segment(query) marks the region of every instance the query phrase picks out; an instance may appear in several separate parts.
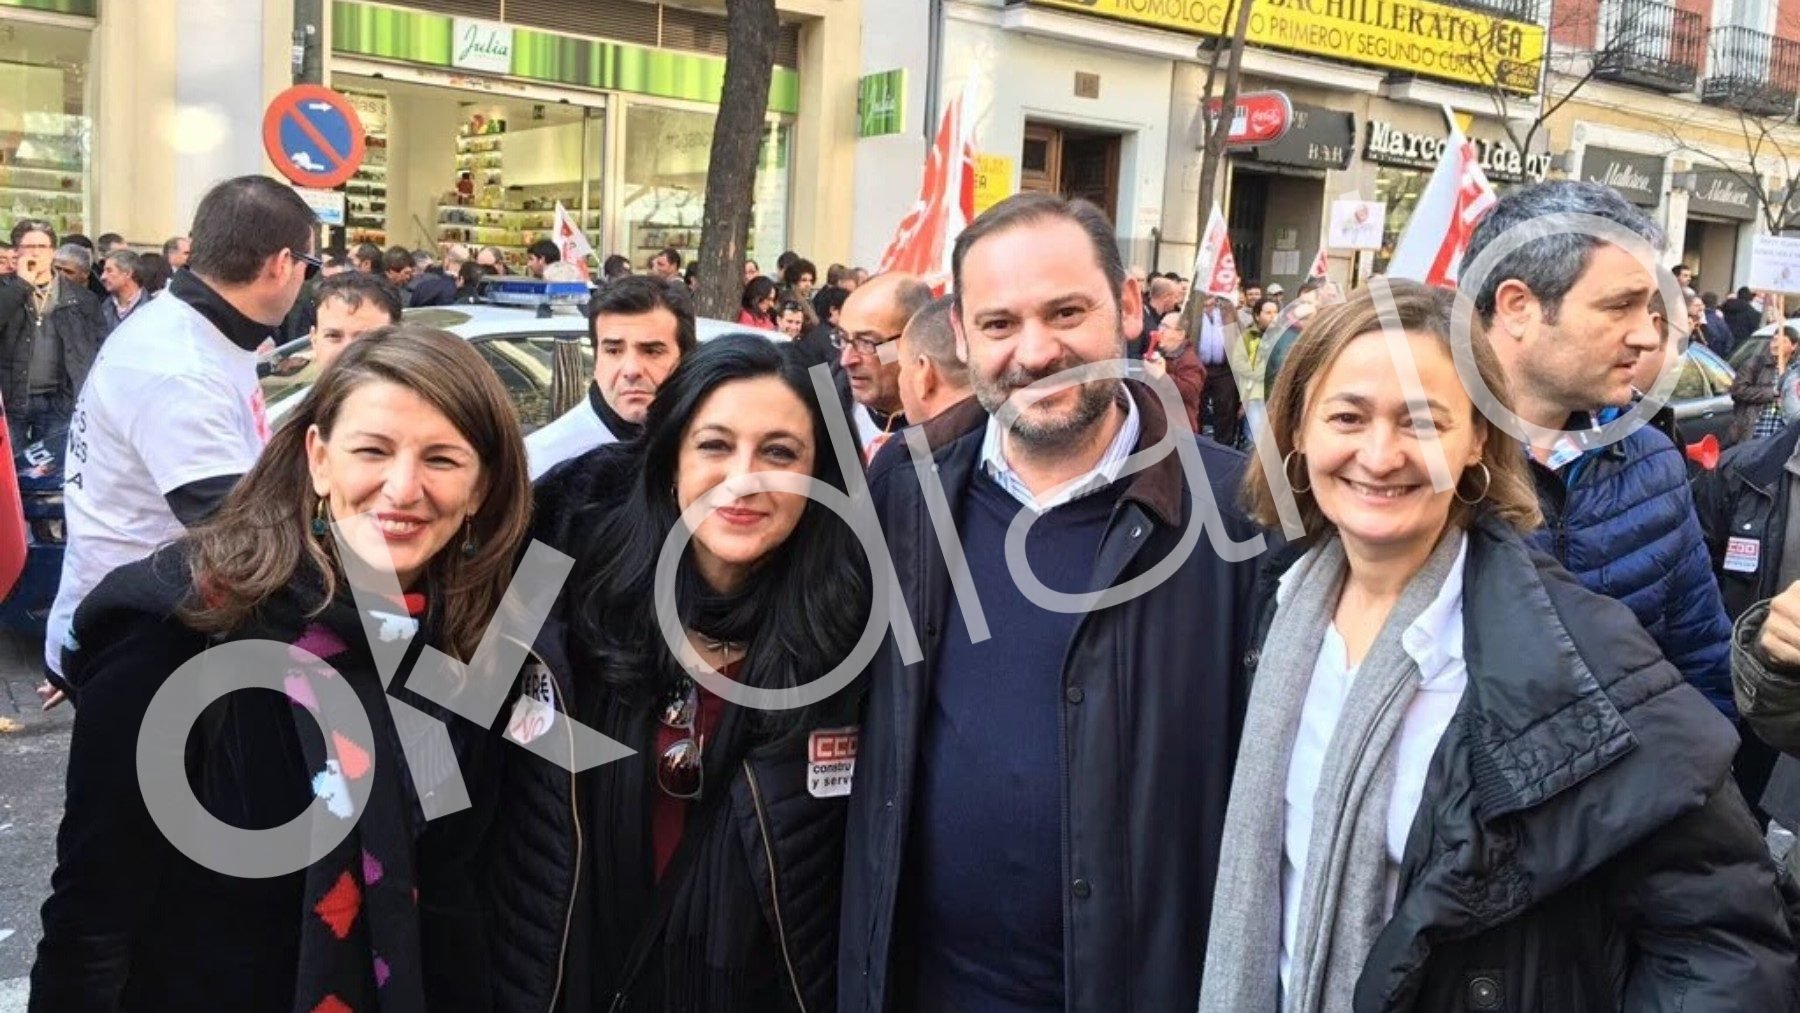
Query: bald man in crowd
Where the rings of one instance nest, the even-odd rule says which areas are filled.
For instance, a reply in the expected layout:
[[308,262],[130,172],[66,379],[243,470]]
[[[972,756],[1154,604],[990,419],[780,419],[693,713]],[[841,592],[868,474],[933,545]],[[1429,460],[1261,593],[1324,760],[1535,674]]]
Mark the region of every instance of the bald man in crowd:
[[834,337],[840,363],[856,405],[851,414],[866,463],[892,435],[908,425],[899,390],[900,363],[884,355],[882,346],[899,340],[909,321],[932,300],[930,288],[913,274],[891,273],[875,276],[848,296],[839,315],[840,329]]
[[913,316],[896,344],[899,358],[899,393],[908,422],[915,425],[926,423],[972,397],[967,364],[958,359],[951,317],[954,303],[954,295],[946,295],[933,301]]
[[1154,347],[1155,336],[1165,315],[1180,308],[1181,296],[1181,287],[1176,281],[1159,276],[1150,278],[1144,304],[1142,330],[1136,338],[1127,338],[1127,357],[1134,360],[1143,358],[1147,350]]

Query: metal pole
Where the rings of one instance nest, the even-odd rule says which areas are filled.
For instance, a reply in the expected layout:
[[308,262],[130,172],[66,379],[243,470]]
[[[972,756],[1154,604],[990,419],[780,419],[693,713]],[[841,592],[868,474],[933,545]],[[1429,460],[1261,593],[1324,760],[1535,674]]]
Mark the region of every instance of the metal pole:
[[323,37],[324,17],[324,0],[294,0],[294,83],[322,83],[324,79],[321,41]]

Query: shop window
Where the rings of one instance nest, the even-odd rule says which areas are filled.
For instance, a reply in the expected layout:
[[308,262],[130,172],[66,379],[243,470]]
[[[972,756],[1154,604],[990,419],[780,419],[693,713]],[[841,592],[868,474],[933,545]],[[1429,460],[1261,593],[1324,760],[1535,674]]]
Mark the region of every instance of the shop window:
[[0,26],[0,91],[8,100],[0,104],[0,232],[8,231],[20,219],[46,220],[53,224],[59,236],[89,231],[91,130],[86,97],[91,33],[87,30],[9,21]]
[[[698,251],[715,117],[712,113],[633,103],[626,117],[622,221],[623,253],[641,270],[658,250],[673,246],[687,261]],[[766,124],[756,180],[747,256],[771,264],[786,246],[789,192],[788,168],[791,145],[791,125],[784,123]]]
[[1377,171],[1376,200],[1386,202],[1387,212],[1381,248],[1376,255],[1373,270],[1377,273],[1385,273],[1393,256],[1399,239],[1409,221],[1426,186],[1429,174],[1423,171],[1402,168],[1382,167]]

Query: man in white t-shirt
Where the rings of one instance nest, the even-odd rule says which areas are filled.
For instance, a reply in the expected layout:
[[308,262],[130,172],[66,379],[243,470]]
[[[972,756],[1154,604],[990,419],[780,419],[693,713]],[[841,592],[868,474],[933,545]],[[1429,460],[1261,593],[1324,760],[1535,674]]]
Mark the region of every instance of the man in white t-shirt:
[[258,455],[270,434],[256,368],[258,349],[284,320],[318,261],[312,256],[315,215],[292,189],[265,176],[245,176],[219,183],[202,199],[193,222],[191,260],[169,283],[167,294],[134,312],[107,340],[78,397],[70,427],[64,493],[67,541],[59,590],[48,620],[44,659],[54,681],[60,677],[61,658],[75,611],[83,599],[111,570],[144,557],[212,514]]

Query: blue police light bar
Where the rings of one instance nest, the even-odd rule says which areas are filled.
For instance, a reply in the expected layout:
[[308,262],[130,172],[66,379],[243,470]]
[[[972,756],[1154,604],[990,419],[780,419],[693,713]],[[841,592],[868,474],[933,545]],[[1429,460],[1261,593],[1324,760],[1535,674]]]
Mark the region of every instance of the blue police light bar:
[[519,278],[508,276],[489,276],[482,281],[480,290],[483,298],[491,304],[537,308],[584,305],[590,297],[590,287],[583,281],[564,282],[552,282],[534,278]]

